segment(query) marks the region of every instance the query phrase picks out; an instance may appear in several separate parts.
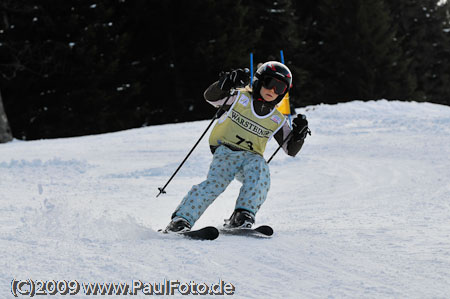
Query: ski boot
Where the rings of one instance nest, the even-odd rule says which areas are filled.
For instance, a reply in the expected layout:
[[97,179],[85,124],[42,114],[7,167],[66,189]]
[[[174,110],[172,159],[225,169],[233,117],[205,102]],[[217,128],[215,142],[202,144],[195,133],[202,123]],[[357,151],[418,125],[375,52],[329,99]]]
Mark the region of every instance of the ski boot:
[[255,215],[252,213],[246,210],[242,209],[238,209],[233,212],[233,213],[230,218],[225,220],[224,228],[228,229],[241,228],[251,228],[252,226],[255,222]]
[[190,231],[191,230],[191,226],[188,221],[181,217],[174,217],[168,225],[164,231],[165,233],[174,232],[178,233]]

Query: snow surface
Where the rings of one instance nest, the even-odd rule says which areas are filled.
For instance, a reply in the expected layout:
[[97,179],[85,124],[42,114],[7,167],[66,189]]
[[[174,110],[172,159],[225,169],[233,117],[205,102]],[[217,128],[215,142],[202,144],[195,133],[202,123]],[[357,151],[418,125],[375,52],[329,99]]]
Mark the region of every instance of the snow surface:
[[[312,131],[298,157],[292,158],[280,152],[271,163],[272,186],[267,200],[257,215],[257,224],[271,224],[276,232],[273,238],[261,240],[235,236],[220,236],[216,241],[197,241],[159,234],[157,230],[166,226],[172,212],[190,188],[205,178],[211,158],[206,137],[167,189],[167,194],[156,198],[157,188],[163,186],[210,121],[162,125],[108,134],[73,138],[9,143],[0,145],[0,298],[12,298],[10,287],[12,279],[56,280],[76,280],[80,282],[162,282],[166,280],[213,284],[222,280],[235,286],[235,298],[450,298],[450,107],[427,103],[382,101],[354,102],[335,105],[320,105],[296,110],[307,115]],[[240,184],[234,181],[195,225],[199,228],[206,225],[220,226],[232,212]],[[268,158],[277,147],[273,140],[265,153]]]

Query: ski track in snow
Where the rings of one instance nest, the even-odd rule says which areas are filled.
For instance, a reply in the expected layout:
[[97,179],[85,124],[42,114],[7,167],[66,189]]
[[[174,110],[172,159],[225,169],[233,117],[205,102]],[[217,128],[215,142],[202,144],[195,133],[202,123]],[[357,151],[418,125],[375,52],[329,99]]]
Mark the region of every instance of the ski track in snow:
[[[211,158],[206,136],[166,190],[167,194],[155,197],[206,127],[209,121],[162,125],[107,134],[73,138],[8,143],[0,145],[0,298],[11,298],[11,279],[74,280],[81,282],[162,282],[166,279],[211,284],[224,280],[236,286],[236,298],[449,298],[450,289],[450,107],[427,103],[380,101],[310,106],[296,111],[306,114],[312,131],[298,157],[292,158],[280,152],[270,164],[272,184],[268,199],[257,215],[257,224],[270,224],[275,230],[274,238],[261,240],[235,236],[220,236],[216,241],[195,241],[158,233],[157,230],[166,226],[174,209],[193,184],[199,183],[205,178]],[[219,227],[232,212],[240,184],[235,181],[208,209],[195,227],[210,225]],[[266,158],[273,153],[277,145],[272,140],[266,152]]]

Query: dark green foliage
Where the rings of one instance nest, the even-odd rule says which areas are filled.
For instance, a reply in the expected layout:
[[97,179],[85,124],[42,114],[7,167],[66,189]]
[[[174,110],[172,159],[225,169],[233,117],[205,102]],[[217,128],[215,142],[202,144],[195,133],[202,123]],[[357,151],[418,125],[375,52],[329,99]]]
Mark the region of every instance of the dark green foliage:
[[27,139],[63,137],[107,132],[155,124],[211,118],[215,110],[204,102],[202,94],[206,87],[216,80],[220,71],[249,66],[249,53],[254,52],[255,64],[269,60],[279,60],[280,50],[284,51],[286,63],[294,73],[294,83],[290,101],[296,106],[354,100],[391,99],[429,101],[450,104],[450,43],[449,4],[436,6],[437,0],[401,0],[397,1],[363,0],[334,1],[330,0],[279,1],[263,0],[185,0],[101,0],[97,1],[5,0],[0,3],[0,84],[4,106],[15,138]]
[[400,41],[402,46],[405,58],[411,61],[409,68],[410,73],[414,75],[417,82],[417,86],[414,93],[414,99],[420,101],[432,101],[441,103],[450,104],[449,96],[450,94],[450,72],[450,44],[449,3],[442,5],[436,5],[436,0],[405,0],[388,2],[394,22],[398,24],[398,36],[402,37]]
[[[316,96],[317,100],[334,103],[340,101],[362,99],[366,100],[383,98],[394,99],[409,99],[414,86],[412,77],[408,74],[407,69],[409,61],[402,57],[402,50],[396,36],[396,27],[391,23],[390,17],[381,0],[369,0],[365,1],[353,0],[337,2],[330,0],[323,0],[318,7],[316,24],[313,30],[314,42],[312,46],[316,50],[312,54],[314,63],[308,65],[308,69],[312,75],[312,80],[318,80]],[[314,99],[308,100],[314,104]]]

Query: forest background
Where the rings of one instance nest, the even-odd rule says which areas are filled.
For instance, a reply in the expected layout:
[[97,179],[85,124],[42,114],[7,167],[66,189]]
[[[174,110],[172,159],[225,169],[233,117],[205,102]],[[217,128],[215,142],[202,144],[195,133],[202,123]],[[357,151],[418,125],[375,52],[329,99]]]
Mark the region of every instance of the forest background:
[[24,140],[89,135],[159,124],[209,119],[214,115],[214,109],[203,101],[203,91],[217,79],[220,72],[236,68],[250,67],[249,54],[253,52],[255,63],[280,59],[280,49],[284,52],[285,62],[293,73],[293,88],[290,94],[292,108],[325,103],[330,104],[355,100],[367,101],[381,99],[440,103],[450,106],[450,3],[436,0],[355,0],[337,1],[329,0],[279,1],[257,0],[134,0],[63,1],[49,0],[2,0],[0,4],[0,143],[14,138]]

